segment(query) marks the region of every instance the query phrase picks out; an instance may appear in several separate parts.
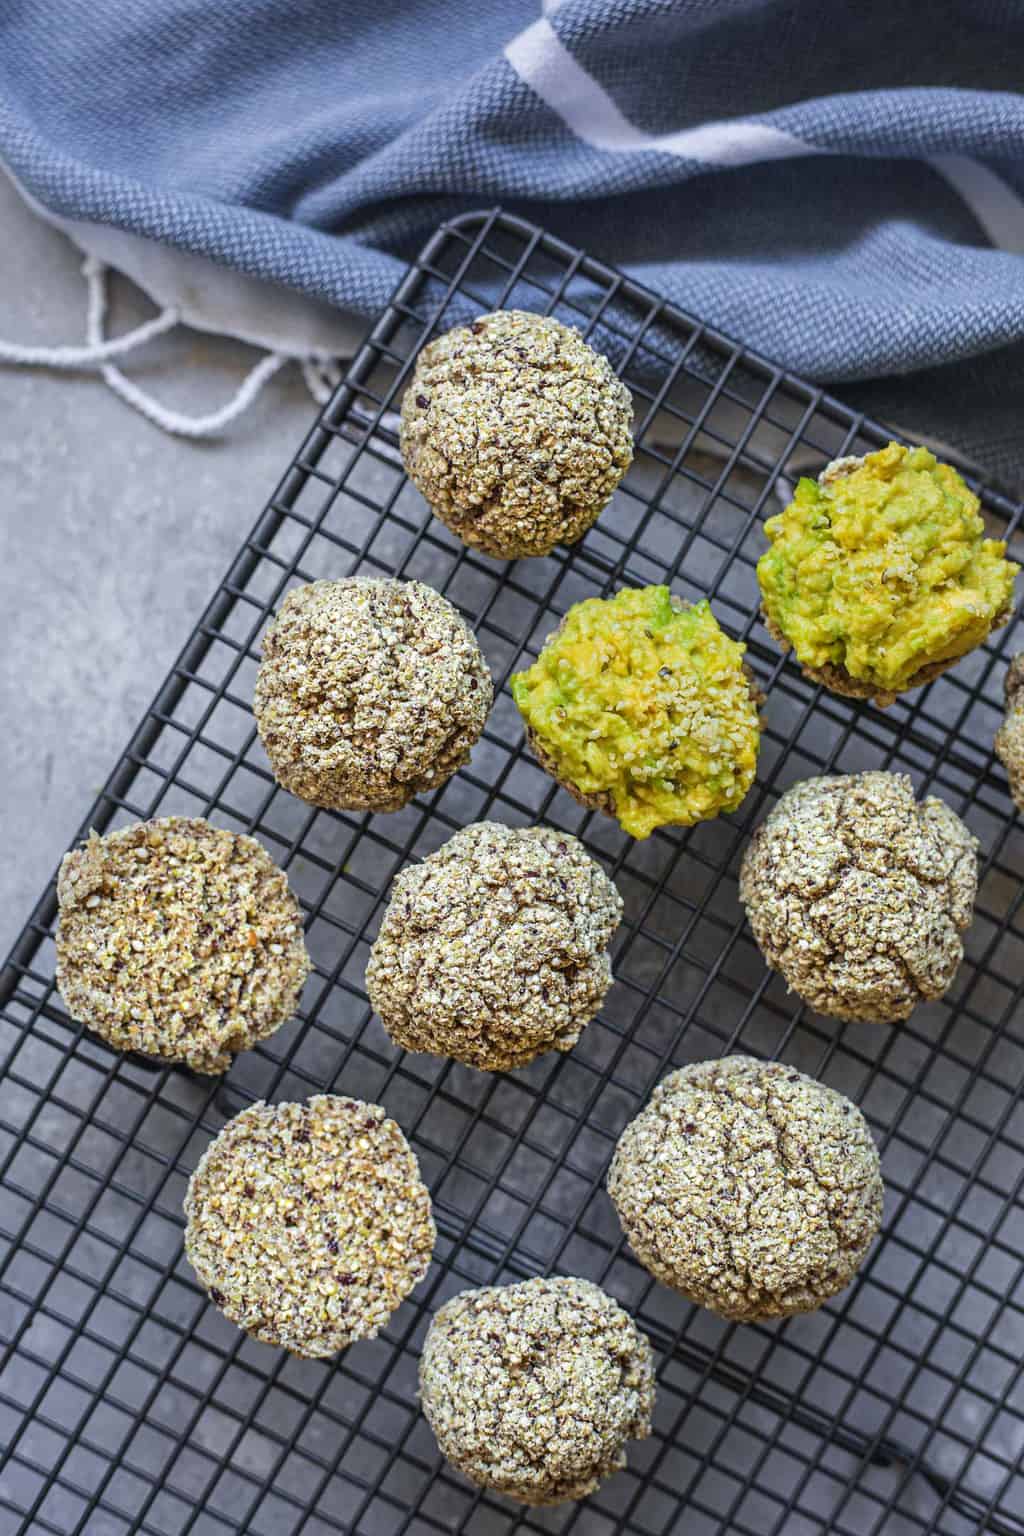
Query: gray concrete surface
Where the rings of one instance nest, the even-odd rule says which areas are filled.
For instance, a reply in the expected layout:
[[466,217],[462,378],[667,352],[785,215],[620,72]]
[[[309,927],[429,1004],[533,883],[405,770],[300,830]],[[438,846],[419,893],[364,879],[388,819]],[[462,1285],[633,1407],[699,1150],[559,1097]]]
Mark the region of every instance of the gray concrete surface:
[[[312,416],[314,408],[296,367],[273,379],[259,403],[218,442],[194,443],[166,436],[115,398],[97,376],[0,367],[0,603],[4,640],[0,661],[0,781],[0,846],[3,850],[0,950],[6,951],[104,778]],[[6,179],[0,176],[0,336],[34,344],[81,342],[84,335],[85,292],[77,250],[27,211]],[[227,399],[258,354],[241,345],[184,330],[156,343],[126,367],[160,397],[192,414],[210,409]],[[112,284],[112,329],[124,329],[153,312],[145,299],[116,278]]]

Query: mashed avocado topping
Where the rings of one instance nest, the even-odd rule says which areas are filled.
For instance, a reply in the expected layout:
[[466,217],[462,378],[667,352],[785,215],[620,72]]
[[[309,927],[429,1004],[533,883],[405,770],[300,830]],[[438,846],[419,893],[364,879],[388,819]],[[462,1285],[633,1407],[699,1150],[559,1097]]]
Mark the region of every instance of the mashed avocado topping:
[[512,677],[512,693],[532,735],[553,763],[557,776],[584,794],[610,794],[620,826],[633,837],[645,838],[661,824],[689,825],[739,807],[755,774],[759,737],[757,709],[741,662],[745,647],[723,633],[705,600],[689,608],[662,586],[623,590],[610,599],[587,599],[572,607],[531,668]]
[[824,485],[803,477],[788,508],[764,524],[771,546],[757,566],[765,614],[806,667],[841,666],[851,678],[899,692],[923,667],[956,659],[981,642],[1009,610],[1017,565],[1005,559],[1005,543],[985,538],[978,500],[954,468],[937,462],[929,450],[890,444]]

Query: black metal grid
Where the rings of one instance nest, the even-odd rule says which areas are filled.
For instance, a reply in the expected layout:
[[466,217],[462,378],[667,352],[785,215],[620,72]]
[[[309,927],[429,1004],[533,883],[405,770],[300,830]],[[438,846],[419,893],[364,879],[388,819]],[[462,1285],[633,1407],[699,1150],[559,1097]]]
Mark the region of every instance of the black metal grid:
[[[820,693],[784,662],[759,625],[753,569],[779,478],[886,440],[884,430],[699,324],[610,269],[520,220],[494,212],[443,225],[416,262],[281,482],[85,823],[102,829],[156,814],[198,814],[262,837],[303,899],[314,966],[299,1017],[216,1082],[118,1057],[69,1021],[53,985],[54,887],[45,893],[3,973],[2,1321],[0,1533],[301,1536],[544,1533],[665,1536],[1024,1532],[1024,1077],[1022,833],[990,746],[1000,714],[1001,660],[1021,638],[1014,625],[926,690],[884,713]],[[357,571],[426,578],[470,616],[499,685],[579,597],[662,579],[691,598],[709,592],[721,622],[744,638],[770,702],[757,786],[736,816],[635,844],[559,792],[524,753],[517,713],[502,691],[469,768],[441,790],[390,817],[315,811],[275,787],[253,729],[249,706],[262,626],[291,583]],[[779,1056],[857,1098],[879,1137],[887,1186],[885,1229],[857,1283],[818,1314],[771,1326],[730,1326],[654,1284],[626,1253],[602,1183],[615,1138],[668,1067],[734,1049]],[[328,1088],[382,1101],[410,1135],[432,1189],[441,1236],[432,1272],[382,1335],[327,1363],[300,1361],[249,1341],[208,1306],[181,1254],[181,1195],[203,1147],[228,1116],[255,1097],[297,1097]],[[613,872],[627,909],[614,947],[617,985],[573,1052],[503,1077],[396,1052],[370,1014],[362,984],[365,960],[392,874],[470,820],[488,816],[523,824],[542,818],[579,834]],[[748,831],[787,785],[809,774],[870,766],[904,770],[963,814],[983,844],[983,878],[966,960],[951,996],[896,1029],[838,1024],[800,1008],[763,968],[736,901],[736,864]],[[637,400],[637,463],[597,526],[575,550],[505,567],[462,548],[403,481],[390,414],[420,344],[459,318],[510,302],[577,323],[611,354]],[[623,1300],[652,1338],[660,1358],[656,1430],[621,1473],[586,1503],[530,1513],[473,1490],[440,1458],[415,1402],[416,1356],[430,1312],[457,1289],[551,1270],[591,1276]],[[1020,509],[988,493],[987,517],[1015,543]]]

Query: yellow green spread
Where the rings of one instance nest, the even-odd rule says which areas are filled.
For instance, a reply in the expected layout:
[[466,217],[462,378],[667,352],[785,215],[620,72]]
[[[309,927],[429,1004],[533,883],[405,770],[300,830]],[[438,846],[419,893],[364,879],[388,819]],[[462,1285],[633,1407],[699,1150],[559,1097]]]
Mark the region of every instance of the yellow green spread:
[[925,666],[958,658],[980,643],[1010,607],[1017,565],[1005,559],[1005,543],[986,538],[978,500],[954,468],[938,462],[930,451],[892,443],[824,486],[809,478],[799,480],[792,503],[764,525],[771,546],[757,566],[765,613],[806,667],[839,666],[855,679],[899,692]]
[[666,585],[623,590],[610,599],[588,599],[572,606],[559,630],[549,638],[534,666],[510,679],[513,698],[540,747],[552,760],[557,777],[585,794],[610,794],[618,822],[632,837],[645,838],[661,824],[689,825],[738,808],[753,781],[759,742],[759,721],[742,662],[745,647],[723,633],[705,600],[689,608],[671,597]]

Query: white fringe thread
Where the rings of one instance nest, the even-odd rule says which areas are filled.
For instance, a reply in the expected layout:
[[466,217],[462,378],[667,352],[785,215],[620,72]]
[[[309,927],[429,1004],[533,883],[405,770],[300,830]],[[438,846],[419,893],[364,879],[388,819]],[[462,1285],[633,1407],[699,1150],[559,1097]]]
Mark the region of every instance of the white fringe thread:
[[[0,339],[0,363],[70,370],[95,367],[109,388],[131,407],[168,434],[197,439],[219,435],[253,404],[266,384],[290,358],[285,354],[271,351],[250,370],[232,398],[224,406],[203,416],[190,416],[167,407],[130,380],[111,360],[129,355],[182,322],[179,311],[173,307],[164,308],[157,316],[118,338],[108,339],[104,331],[107,312],[107,266],[88,255],[81,266],[87,285],[86,346],[28,346]],[[342,376],[336,361],[325,357],[299,359],[304,380],[316,404],[325,404]]]

